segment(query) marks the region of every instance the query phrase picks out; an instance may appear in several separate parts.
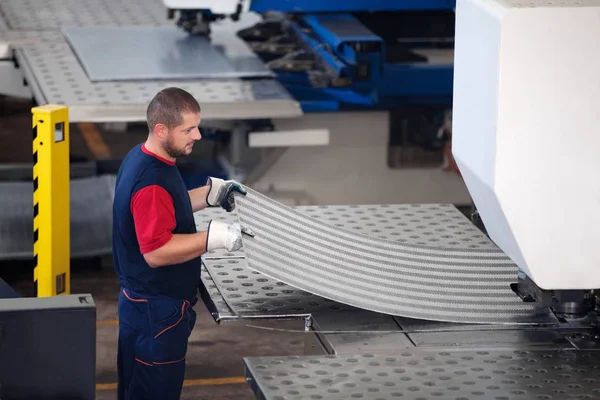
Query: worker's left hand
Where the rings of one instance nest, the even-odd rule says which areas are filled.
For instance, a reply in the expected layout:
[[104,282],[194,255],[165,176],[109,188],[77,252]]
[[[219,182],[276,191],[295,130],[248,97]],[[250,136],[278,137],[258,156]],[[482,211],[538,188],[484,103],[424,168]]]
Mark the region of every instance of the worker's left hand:
[[235,207],[234,196],[234,192],[240,193],[246,195],[246,190],[238,182],[231,180],[225,180],[213,177],[209,177],[207,183],[211,186],[207,198],[207,204],[212,207],[219,206],[229,212],[233,211]]
[[230,252],[238,251],[242,246],[242,234],[245,229],[242,229],[239,223],[228,224],[221,221],[211,220],[209,223],[208,228],[206,248],[207,251],[212,251],[218,249],[225,249]]

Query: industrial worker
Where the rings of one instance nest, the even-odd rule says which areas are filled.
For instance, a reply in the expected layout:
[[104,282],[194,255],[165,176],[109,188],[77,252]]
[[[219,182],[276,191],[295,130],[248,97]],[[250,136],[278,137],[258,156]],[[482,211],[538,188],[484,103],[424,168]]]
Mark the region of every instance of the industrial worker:
[[188,191],[175,164],[177,158],[191,154],[195,142],[200,140],[200,106],[191,94],[179,88],[167,88],[157,93],[147,108],[148,139],[136,146],[126,155],[118,172],[113,205],[113,249],[114,265],[120,287],[118,312],[119,322],[118,357],[118,396],[120,400],[179,399],[184,379],[186,354],[189,337],[196,321],[196,314],[192,308],[196,302],[201,268],[200,255],[214,249],[238,250],[241,246],[241,230],[238,224],[229,224],[212,220],[205,231],[197,232],[193,213],[209,206],[222,207],[228,211],[234,209],[233,192],[247,193],[237,182],[210,178],[205,186]]

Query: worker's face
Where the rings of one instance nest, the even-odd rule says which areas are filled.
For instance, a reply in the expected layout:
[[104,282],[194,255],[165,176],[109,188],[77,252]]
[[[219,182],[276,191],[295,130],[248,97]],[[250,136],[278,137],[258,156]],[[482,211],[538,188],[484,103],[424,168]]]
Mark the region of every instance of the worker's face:
[[175,158],[189,155],[192,151],[194,143],[202,138],[199,130],[200,118],[200,113],[185,113],[182,115],[183,119],[182,124],[170,130],[169,130],[163,143],[165,150],[171,157]]

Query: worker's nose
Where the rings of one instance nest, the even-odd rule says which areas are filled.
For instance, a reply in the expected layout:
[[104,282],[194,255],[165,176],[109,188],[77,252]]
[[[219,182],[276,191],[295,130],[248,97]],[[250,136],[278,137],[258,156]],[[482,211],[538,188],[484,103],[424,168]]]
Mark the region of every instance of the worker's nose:
[[197,128],[195,131],[194,139],[196,140],[200,140],[202,137],[200,130]]

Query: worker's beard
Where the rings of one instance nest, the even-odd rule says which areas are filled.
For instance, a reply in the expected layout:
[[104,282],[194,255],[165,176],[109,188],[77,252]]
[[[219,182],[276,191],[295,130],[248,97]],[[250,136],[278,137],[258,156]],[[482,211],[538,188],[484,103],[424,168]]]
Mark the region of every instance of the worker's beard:
[[173,143],[173,140],[171,135],[169,135],[165,141],[162,144],[164,150],[170,157],[175,158],[176,158],[188,155],[187,154],[184,147],[184,149],[177,149]]

